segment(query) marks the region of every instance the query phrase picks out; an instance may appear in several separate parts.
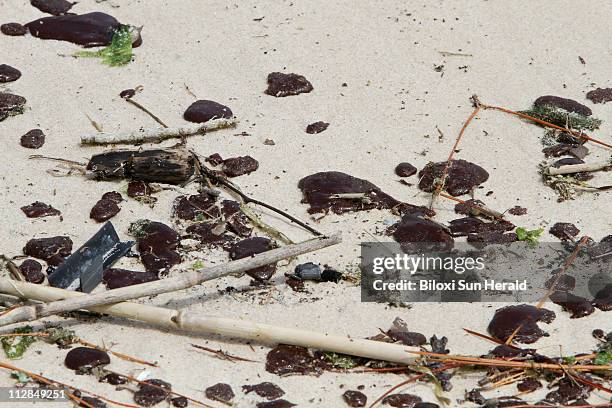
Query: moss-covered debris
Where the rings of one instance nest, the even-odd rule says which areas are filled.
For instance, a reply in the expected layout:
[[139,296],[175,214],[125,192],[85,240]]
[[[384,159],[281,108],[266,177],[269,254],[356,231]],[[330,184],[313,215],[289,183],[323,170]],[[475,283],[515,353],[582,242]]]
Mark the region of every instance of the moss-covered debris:
[[26,326],[21,328],[15,329],[11,334],[25,334],[22,336],[18,336],[4,337],[0,340],[4,351],[6,355],[9,359],[20,359],[28,348],[36,341],[36,337],[30,336],[25,335],[33,332],[32,326]]
[[601,120],[596,118],[585,116],[581,114],[573,112],[569,112],[554,106],[548,105],[544,105],[540,106],[534,106],[528,110],[520,111],[520,113],[551,123],[558,126],[578,131],[587,130],[595,130],[599,128],[602,122]]

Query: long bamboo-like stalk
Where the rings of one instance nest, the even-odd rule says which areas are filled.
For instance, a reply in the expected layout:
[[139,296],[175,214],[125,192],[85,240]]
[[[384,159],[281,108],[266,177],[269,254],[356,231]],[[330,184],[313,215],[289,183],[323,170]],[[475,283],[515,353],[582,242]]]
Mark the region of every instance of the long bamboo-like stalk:
[[[245,340],[253,340],[270,344],[286,344],[313,348],[368,358],[404,364],[409,364],[415,360],[408,352],[417,350],[417,348],[382,342],[355,338],[345,335],[338,335],[257,323],[248,321],[204,315],[187,310],[177,310],[130,302],[123,302],[105,306],[87,307],[91,311],[148,323],[163,328],[188,331],[203,334],[213,334]],[[0,292],[13,296],[22,297],[45,302],[50,302],[69,298],[74,299],[89,296],[83,293],[7,279],[0,279]]]
[[239,122],[234,118],[228,119],[224,118],[220,118],[201,124],[193,124],[172,128],[146,129],[139,129],[132,131],[112,133],[105,133],[107,132],[89,134],[81,137],[81,144],[126,144],[149,143],[158,143],[164,140],[174,138],[180,138],[197,134],[203,134],[207,132],[233,127]]
[[181,274],[175,277],[124,287],[76,298],[65,299],[46,304],[22,306],[0,317],[0,326],[25,321],[29,321],[56,314],[105,304],[110,304],[133,299],[181,290],[200,284],[206,281],[233,274],[238,273],[277,262],[281,260],[327,247],[341,242],[341,234],[335,234],[329,237],[318,238],[291,245],[278,248],[258,254],[252,257],[236,260],[228,263]]

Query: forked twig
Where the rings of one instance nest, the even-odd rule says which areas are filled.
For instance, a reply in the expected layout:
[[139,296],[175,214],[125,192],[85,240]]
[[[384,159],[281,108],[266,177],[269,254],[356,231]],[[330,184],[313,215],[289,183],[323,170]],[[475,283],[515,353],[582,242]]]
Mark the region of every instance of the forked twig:
[[436,189],[433,195],[431,200],[430,209],[432,208],[436,198],[440,193],[444,187],[446,179],[453,158],[456,150],[467,128],[471,122],[480,110],[480,103],[476,95],[473,95],[471,99],[473,103],[474,108],[472,112],[468,118],[463,125],[450,153],[443,171],[441,179],[436,185]]
[[191,151],[194,157],[198,158],[199,170],[202,175],[226,187],[239,196],[245,204],[251,203],[268,209],[284,217],[315,235],[316,236],[323,236],[320,232],[282,210],[279,209],[271,205],[256,199],[250,197],[244,193],[235,185],[224,178],[216,174],[204,165],[195,152]]

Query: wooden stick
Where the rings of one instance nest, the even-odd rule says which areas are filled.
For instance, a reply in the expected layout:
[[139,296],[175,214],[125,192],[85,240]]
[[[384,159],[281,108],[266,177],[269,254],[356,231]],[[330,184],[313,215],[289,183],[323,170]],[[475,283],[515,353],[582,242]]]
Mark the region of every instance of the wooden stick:
[[108,304],[185,289],[202,283],[206,281],[263,266],[306,253],[337,244],[342,241],[340,234],[335,234],[330,237],[318,238],[292,245],[278,248],[258,254],[254,256],[237,260],[224,264],[189,272],[182,273],[175,277],[115,289],[72,299],[66,299],[46,304],[34,305],[28,305],[17,308],[5,315],[0,317],[0,326],[25,321],[29,321],[56,314],[100,305]]
[[[99,313],[136,320],[169,329],[189,331],[204,334],[213,334],[246,340],[253,340],[271,344],[285,344],[306,347],[402,364],[410,364],[415,360],[408,351],[418,351],[418,348],[371,340],[359,339],[344,335],[336,335],[299,329],[281,327],[253,322],[198,314],[188,310],[177,310],[130,302],[122,302],[104,306],[89,307],[86,309]],[[49,302],[70,298],[70,299],[88,297],[85,293],[5,279],[0,279],[0,292],[14,296]]]
[[81,137],[81,144],[127,144],[150,143],[158,143],[166,139],[177,138],[199,134],[203,134],[210,131],[218,130],[237,126],[238,120],[234,118],[228,119],[224,118],[220,118],[201,124],[191,124],[180,127],[171,128],[149,129],[140,129],[132,131],[112,133],[105,132],[86,135]]
[[575,173],[582,172],[589,172],[598,171],[606,168],[612,166],[612,159],[607,161],[600,162],[594,163],[588,163],[562,166],[558,168],[552,167],[548,167],[547,171],[548,175],[558,175]]

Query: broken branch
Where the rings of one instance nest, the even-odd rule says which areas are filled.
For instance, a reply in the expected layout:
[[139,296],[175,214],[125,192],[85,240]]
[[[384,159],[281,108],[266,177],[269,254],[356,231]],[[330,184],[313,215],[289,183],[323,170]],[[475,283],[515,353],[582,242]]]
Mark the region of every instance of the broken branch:
[[235,118],[230,119],[220,118],[201,124],[191,124],[180,127],[155,129],[140,129],[132,131],[112,133],[105,132],[86,135],[81,137],[81,144],[127,144],[150,143],[158,143],[164,140],[175,138],[181,138],[198,134],[204,134],[208,132],[228,128],[235,127],[238,122]]

